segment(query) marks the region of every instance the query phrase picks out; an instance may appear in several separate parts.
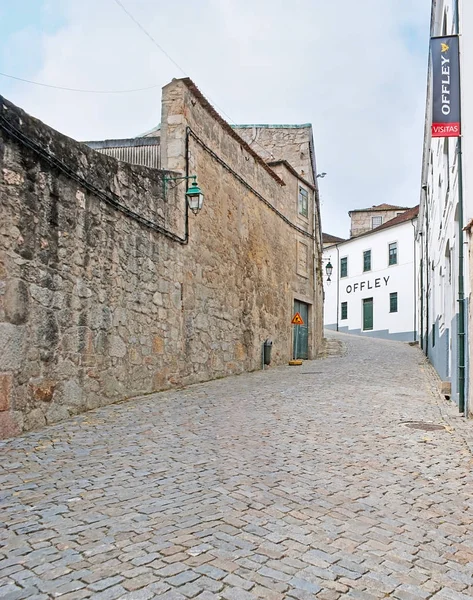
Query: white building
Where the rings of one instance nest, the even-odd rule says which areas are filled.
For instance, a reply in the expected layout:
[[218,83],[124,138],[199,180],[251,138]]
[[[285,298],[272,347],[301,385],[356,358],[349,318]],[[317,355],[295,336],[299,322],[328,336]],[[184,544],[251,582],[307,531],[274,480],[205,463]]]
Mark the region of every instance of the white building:
[[[329,261],[333,268],[330,285],[325,284],[324,327],[346,333],[405,341],[415,341],[417,336],[416,316],[415,227],[418,211],[418,206],[407,210],[401,207],[392,207],[402,212],[395,217],[365,233],[325,248],[323,254],[325,266]],[[363,211],[354,211],[358,216],[360,212],[369,213],[373,208]]]
[[[473,102],[473,2],[469,0],[432,0],[431,38],[459,34],[461,101],[462,105],[461,124],[462,137],[432,137],[432,107],[433,103],[432,60],[429,66],[419,215],[417,235],[419,268],[418,275],[419,309],[418,322],[421,346],[440,376],[444,391],[458,402],[460,411],[468,413],[468,392],[469,370],[469,345],[471,322],[468,309],[471,276],[469,262],[469,232],[464,230],[473,218],[473,109],[470,113]],[[440,40],[432,40],[432,46]]]

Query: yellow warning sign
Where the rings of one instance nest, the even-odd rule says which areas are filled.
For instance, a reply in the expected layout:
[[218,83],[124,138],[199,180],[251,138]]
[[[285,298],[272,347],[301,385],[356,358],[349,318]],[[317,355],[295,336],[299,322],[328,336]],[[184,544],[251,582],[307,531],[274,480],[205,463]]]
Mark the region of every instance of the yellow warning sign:
[[292,319],[291,324],[296,325],[303,325],[304,323],[304,322],[299,312],[296,312]]

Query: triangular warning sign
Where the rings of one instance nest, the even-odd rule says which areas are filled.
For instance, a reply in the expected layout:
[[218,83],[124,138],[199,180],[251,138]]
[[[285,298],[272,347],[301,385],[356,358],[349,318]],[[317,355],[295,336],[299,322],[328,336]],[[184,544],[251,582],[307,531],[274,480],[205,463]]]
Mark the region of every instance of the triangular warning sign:
[[296,325],[303,325],[304,323],[304,322],[299,312],[296,312],[292,319],[291,324]]

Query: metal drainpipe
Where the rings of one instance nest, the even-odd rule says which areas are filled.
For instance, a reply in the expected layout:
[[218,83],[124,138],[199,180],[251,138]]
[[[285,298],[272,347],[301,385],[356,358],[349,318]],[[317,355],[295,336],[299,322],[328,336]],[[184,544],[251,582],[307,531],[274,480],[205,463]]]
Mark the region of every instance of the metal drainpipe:
[[[459,245],[458,262],[458,301],[459,305],[458,334],[459,359],[458,370],[459,402],[459,412],[466,414],[465,407],[465,318],[464,275],[464,251],[463,221],[464,217],[463,206],[463,176],[462,137],[460,134],[457,144],[458,166],[458,210],[459,232],[458,241]],[[456,34],[460,37],[460,13],[459,0],[456,0],[455,4],[456,12],[456,24],[455,22]],[[460,123],[462,122],[461,117],[461,52],[459,49],[460,73]]]
[[[320,220],[318,210],[318,204],[320,200],[319,192],[317,184],[317,179],[315,179],[316,185],[316,191],[314,192],[313,213],[313,307],[312,328],[314,332],[312,336],[311,347],[311,351],[314,357],[318,352],[319,348],[317,346],[314,354],[314,341],[318,341],[316,338],[317,314],[317,306],[318,294],[317,289],[319,280],[318,275],[320,271],[322,283],[322,318],[321,322],[322,334],[322,339],[324,335],[324,312],[325,292],[323,286],[322,260],[323,246],[322,242],[322,248],[317,244],[317,228],[319,231],[319,235],[321,242],[322,240],[322,236],[320,232]],[[291,326],[291,334],[293,328]]]
[[424,276],[423,272],[424,268],[424,260],[422,257],[420,260],[420,302],[420,341],[421,349],[424,350],[424,316],[423,318],[424,310],[424,285],[423,287]]
[[425,203],[426,207],[425,214],[425,229],[426,233],[425,238],[425,263],[426,285],[426,332],[425,355],[429,358],[429,345],[430,323],[430,304],[429,300],[430,286],[430,270],[429,247],[429,207],[428,196],[426,192],[426,198]]
[[413,248],[414,252],[413,273],[413,288],[414,308],[414,312],[413,327],[414,337],[413,341],[415,342],[417,339],[417,334],[416,330],[417,324],[417,308],[416,285],[416,247],[415,228],[414,219],[412,219],[411,224],[413,227]]
[[336,316],[337,314],[336,323],[336,327],[337,333],[339,330],[339,288],[340,274],[339,272],[340,266],[339,251],[339,247],[340,246],[336,245],[337,251],[337,271],[336,269],[337,277],[337,299]]
[[463,201],[462,168],[462,158],[461,137],[458,140],[458,162],[459,206],[458,216],[459,218],[459,253],[458,294],[459,312],[458,335],[459,355],[458,374],[459,396],[459,413],[465,413],[465,309],[464,286],[464,271],[463,230]]

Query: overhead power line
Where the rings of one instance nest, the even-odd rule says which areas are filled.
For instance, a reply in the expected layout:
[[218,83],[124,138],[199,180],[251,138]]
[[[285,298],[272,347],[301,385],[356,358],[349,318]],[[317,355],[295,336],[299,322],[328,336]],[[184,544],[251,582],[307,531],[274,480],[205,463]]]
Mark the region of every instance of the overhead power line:
[[150,40],[186,77],[188,77],[187,73],[180,66],[162,47],[155,39],[125,7],[120,0],[115,0],[116,4],[118,4],[121,8],[137,26]]
[[161,84],[157,84],[150,86],[139,88],[130,89],[122,90],[93,90],[67,87],[54,85],[30,80],[0,72],[0,76],[27,83],[43,87],[62,90],[76,92],[84,93],[103,94],[116,94],[129,93],[147,90],[154,89],[161,86]]
[[[159,50],[176,66],[185,77],[191,77],[163,48],[155,39],[127,9],[120,0],[114,0],[115,2],[128,16]],[[235,121],[220,107],[208,96],[208,98],[213,106],[233,125],[237,125]],[[255,140],[253,144],[260,147],[265,153],[270,155],[270,157],[274,159],[272,152],[260,144]]]

